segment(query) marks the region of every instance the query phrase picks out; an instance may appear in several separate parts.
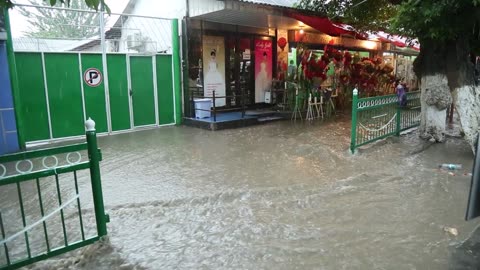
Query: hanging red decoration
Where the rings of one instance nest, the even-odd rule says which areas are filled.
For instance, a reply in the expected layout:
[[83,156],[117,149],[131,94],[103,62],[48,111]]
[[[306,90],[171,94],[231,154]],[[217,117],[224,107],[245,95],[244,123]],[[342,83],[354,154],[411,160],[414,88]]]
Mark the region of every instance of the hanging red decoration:
[[278,39],[277,43],[278,45],[282,50],[283,51],[287,44],[287,40],[283,37],[282,37]]

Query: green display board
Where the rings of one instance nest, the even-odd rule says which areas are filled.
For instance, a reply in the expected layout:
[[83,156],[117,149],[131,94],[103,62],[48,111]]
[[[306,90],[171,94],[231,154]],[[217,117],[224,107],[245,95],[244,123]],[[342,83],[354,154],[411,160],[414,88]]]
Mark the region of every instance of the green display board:
[[155,110],[154,91],[152,57],[148,56],[130,56],[130,72],[132,96],[134,126],[141,126],[156,124]]
[[127,130],[131,128],[129,102],[129,94],[127,74],[127,68],[126,55],[116,54],[118,55],[107,55],[107,62],[109,86],[110,109],[112,130],[114,131]]
[[82,96],[79,69],[79,58],[77,54],[65,54],[49,53],[45,55],[45,70],[47,83],[49,104],[53,138],[58,138],[81,135],[85,133],[84,126],[84,118]]
[[[91,118],[96,122],[96,131],[99,133],[108,131],[106,109],[105,92],[102,63],[102,58],[101,54],[83,54],[81,57],[82,74],[84,79],[83,86],[86,114],[85,112],[86,119]],[[97,69],[100,74],[96,77],[92,77],[92,73],[94,74]],[[95,83],[95,86],[91,86],[90,80]],[[92,78],[96,78],[99,82],[93,81]],[[90,73],[90,75],[88,71],[94,71]]]
[[50,138],[49,128],[49,124],[45,91],[43,75],[42,58],[41,53],[16,53],[15,57],[17,69],[22,72],[17,72],[19,84],[19,94],[18,98],[20,106],[21,114],[23,118],[17,121],[23,121],[24,135],[26,141],[32,141],[45,140]]
[[159,118],[159,124],[169,124],[174,122],[174,98],[172,78],[172,57],[169,55],[157,55],[156,58],[157,82],[158,96]]

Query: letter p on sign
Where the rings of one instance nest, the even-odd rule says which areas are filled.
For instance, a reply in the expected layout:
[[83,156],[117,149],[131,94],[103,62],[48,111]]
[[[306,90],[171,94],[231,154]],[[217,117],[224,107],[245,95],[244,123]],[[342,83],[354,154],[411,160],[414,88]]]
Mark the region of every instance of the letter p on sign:
[[84,73],[84,80],[87,85],[91,87],[97,87],[102,81],[102,75],[100,71],[98,69],[94,68],[88,68]]

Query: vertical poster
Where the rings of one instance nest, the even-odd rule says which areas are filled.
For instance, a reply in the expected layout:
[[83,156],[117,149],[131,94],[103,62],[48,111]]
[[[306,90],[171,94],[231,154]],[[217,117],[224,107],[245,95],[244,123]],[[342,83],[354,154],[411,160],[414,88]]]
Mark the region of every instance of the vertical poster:
[[[203,49],[203,63],[204,85],[204,97],[213,97],[213,91],[215,91],[215,96],[219,96],[224,97],[226,93],[225,78],[225,52],[224,37],[218,36],[204,36],[202,45]],[[218,98],[215,102],[215,107],[225,106],[225,98]]]
[[288,31],[286,30],[280,30],[280,28],[277,32],[277,38],[278,36],[277,45],[277,79],[284,81],[288,76],[288,66],[292,66],[291,70],[292,69],[294,69],[293,64],[294,63],[289,63],[288,56],[289,49],[288,42]]
[[265,102],[265,92],[271,88],[272,80],[272,40],[255,40],[255,103]]

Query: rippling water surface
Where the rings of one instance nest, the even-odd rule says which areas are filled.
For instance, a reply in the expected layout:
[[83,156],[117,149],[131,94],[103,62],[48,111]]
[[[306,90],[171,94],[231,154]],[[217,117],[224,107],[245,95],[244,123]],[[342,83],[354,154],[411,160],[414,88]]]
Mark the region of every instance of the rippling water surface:
[[[422,145],[415,133],[389,139],[364,148],[352,156],[348,151],[350,130],[348,121],[339,120],[335,122],[308,124],[296,124],[286,121],[255,127],[213,132],[185,127],[172,127],[100,138],[99,142],[103,152],[102,173],[105,202],[110,215],[109,240],[62,257],[34,265],[38,269],[53,267],[77,269],[166,269],[179,268],[212,269],[447,269],[455,267],[458,254],[451,252],[479,225],[478,221],[468,222],[463,221],[470,179],[461,172],[454,176],[436,169],[439,163],[462,163],[468,172],[472,165],[472,155],[467,145],[459,139],[450,139],[444,144],[434,145],[417,154],[412,154]],[[82,201],[85,208],[91,208],[87,177],[81,174]],[[62,191],[67,195],[73,193],[73,187],[66,184]],[[445,232],[446,227],[458,229],[458,236]],[[87,209],[84,216],[91,219],[91,212]],[[2,201],[13,195],[2,195]],[[47,183],[46,190],[52,189]]]

